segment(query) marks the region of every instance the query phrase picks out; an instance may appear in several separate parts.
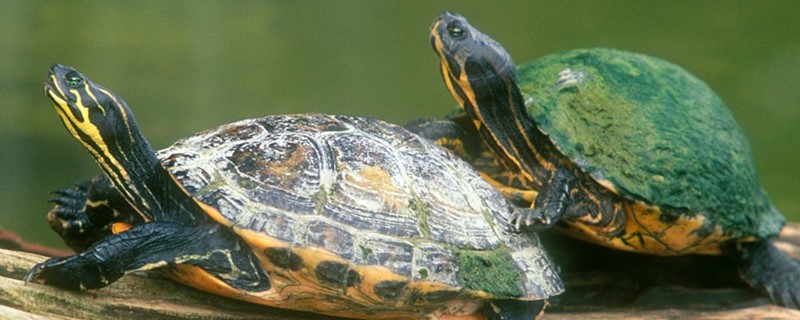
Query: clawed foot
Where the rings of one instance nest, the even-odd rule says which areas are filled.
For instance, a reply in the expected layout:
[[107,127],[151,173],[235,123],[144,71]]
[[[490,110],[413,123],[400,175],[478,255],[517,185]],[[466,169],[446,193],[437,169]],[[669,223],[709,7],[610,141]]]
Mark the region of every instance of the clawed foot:
[[78,290],[87,289],[78,282],[72,281],[77,278],[73,275],[80,273],[80,270],[75,270],[67,264],[71,257],[66,258],[53,258],[41,263],[36,264],[25,276],[23,280],[26,284],[30,282],[49,285],[71,290]]
[[104,266],[100,264],[98,258],[89,254],[79,254],[74,256],[61,258],[52,258],[44,262],[37,264],[27,273],[23,279],[25,283],[31,282],[53,286],[73,291],[100,288],[106,286],[121,276],[122,272],[112,272],[104,271]]
[[110,227],[114,221],[119,220],[115,211],[107,205],[108,201],[100,200],[92,200],[92,190],[100,184],[94,180],[88,180],[71,187],[53,192],[54,198],[48,202],[56,204],[54,208],[48,212],[47,219],[50,226],[64,241],[71,249],[81,252],[94,243],[111,234]]
[[516,231],[520,231],[524,228],[532,231],[536,231],[549,228],[557,222],[565,212],[569,202],[569,192],[572,179],[571,174],[567,171],[563,169],[557,169],[542,187],[535,199],[532,208],[515,208],[511,215],[509,221]]
[[[516,232],[529,231],[541,231],[549,228],[557,222],[561,214],[552,210],[547,210],[542,210],[538,208],[515,208],[509,218],[509,223]],[[549,211],[551,214],[546,214]]]
[[87,230],[93,227],[85,211],[85,207],[87,199],[87,183],[85,182],[72,188],[64,189],[52,192],[56,196],[47,202],[55,203],[55,207],[48,213],[47,218],[52,229],[58,233],[63,238],[70,238],[78,236],[82,234]]

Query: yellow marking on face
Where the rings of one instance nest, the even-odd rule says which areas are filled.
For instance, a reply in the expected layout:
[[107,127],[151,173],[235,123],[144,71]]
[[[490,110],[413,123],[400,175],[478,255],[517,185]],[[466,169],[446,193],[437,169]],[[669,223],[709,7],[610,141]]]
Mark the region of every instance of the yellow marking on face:
[[[107,111],[103,108],[101,104],[97,98],[93,93],[87,82],[84,82],[85,91],[94,102],[95,103],[94,105],[98,107],[101,111],[104,116],[106,112]],[[77,95],[78,97],[79,100],[81,98]],[[87,119],[86,116],[83,118]],[[87,112],[88,114],[88,109]]]
[[[465,57],[456,55],[457,66],[449,65],[448,61],[444,52],[444,45],[438,33],[434,33],[435,45],[435,49],[439,55],[441,65],[440,69],[446,85],[451,94],[462,109],[471,108],[477,119],[473,119],[475,127],[479,130],[485,121],[479,105],[465,69]],[[501,144],[498,137],[493,130],[488,130],[489,134],[496,144],[505,154],[504,158],[512,163],[517,168],[527,181],[533,181],[533,175],[527,164],[520,163],[519,154],[519,150],[513,149],[513,143],[509,141],[507,144]],[[534,155],[538,163],[547,169],[552,169],[555,165],[550,162],[539,154],[527,134],[523,134],[522,137],[528,148]],[[519,132],[524,132],[526,131],[519,116],[515,113],[515,124]],[[460,76],[456,79],[451,68],[458,68],[460,71]],[[455,88],[456,84],[464,96],[461,96]],[[507,150],[505,145],[511,146],[513,150]],[[514,107],[510,101],[508,107]],[[454,78],[457,83],[452,83]],[[438,25],[438,21],[434,28]],[[465,104],[469,101],[469,105]]]
[[[75,104],[83,117],[83,121],[78,120],[70,110],[68,102],[63,98],[63,93],[59,87],[55,86],[59,93],[57,94],[51,90],[46,90],[58,114],[68,131],[90,152],[96,161],[107,174],[109,178],[115,181],[115,185],[128,186],[119,190],[127,199],[134,199],[133,193],[138,193],[133,185],[126,182],[129,178],[127,171],[125,169],[108,149],[98,129],[89,119],[89,110],[85,108],[80,95],[77,89],[69,90],[76,98]],[[79,132],[84,134],[97,145],[98,150],[93,146],[83,139]],[[142,217],[148,220],[146,215],[142,214]],[[111,170],[115,168],[118,170]]]
[[[128,116],[125,108],[117,108],[123,118],[123,122],[126,126],[129,136],[130,140],[135,143],[135,140],[132,132],[130,129]],[[122,102],[117,98],[117,96],[107,90],[100,88],[95,89],[102,92],[113,100],[115,104],[121,106]]]
[[451,79],[451,72],[445,60],[446,59],[442,59],[440,69],[446,86],[453,97],[461,108],[464,109],[464,101],[462,97],[455,91],[454,86]]

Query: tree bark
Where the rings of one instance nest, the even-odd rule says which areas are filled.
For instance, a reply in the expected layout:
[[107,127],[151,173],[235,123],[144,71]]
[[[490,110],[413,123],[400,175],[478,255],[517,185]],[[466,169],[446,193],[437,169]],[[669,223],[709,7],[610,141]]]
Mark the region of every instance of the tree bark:
[[[156,272],[138,273],[127,275],[117,282],[103,289],[80,292],[72,292],[38,284],[24,283],[20,280],[35,263],[44,261],[46,257],[24,252],[0,249],[0,319],[113,319],[130,318],[153,319],[270,319],[286,320],[307,319],[338,319],[313,314],[270,308],[219,297],[192,289],[163,278]],[[681,264],[673,277],[687,276],[689,280],[668,279],[663,283],[644,288],[629,284],[631,280],[617,274],[592,271],[585,273],[569,271],[564,276],[569,290],[576,292],[546,312],[545,319],[599,319],[620,318],[738,319],[773,318],[800,319],[800,311],[777,307],[740,284],[706,288],[679,285],[685,282],[690,283],[698,280],[684,274]],[[800,227],[796,224],[789,224],[775,244],[796,259],[800,261]],[[592,298],[598,295],[612,296],[616,293],[628,293],[634,290],[634,297],[620,306],[607,300]],[[617,260],[612,256],[612,263],[636,264],[640,261]],[[717,273],[716,268],[713,264],[710,272]],[[727,279],[728,270],[720,273]],[[702,271],[698,277],[707,277]]]

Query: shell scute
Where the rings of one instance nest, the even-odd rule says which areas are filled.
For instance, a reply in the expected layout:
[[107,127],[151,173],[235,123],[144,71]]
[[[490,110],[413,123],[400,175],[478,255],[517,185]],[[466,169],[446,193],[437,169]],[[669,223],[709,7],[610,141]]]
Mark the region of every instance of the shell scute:
[[264,256],[277,267],[282,268],[289,270],[296,271],[302,267],[304,263],[303,258],[290,249],[278,247],[271,247],[263,250]]
[[302,247],[304,246],[325,248],[330,251],[343,258],[348,260],[352,260],[355,252],[353,234],[349,231],[339,226],[333,224],[328,221],[317,219],[313,219],[304,224],[299,226],[299,230],[303,230],[304,237],[302,242],[296,242],[295,245]]
[[366,265],[375,265],[387,268],[397,274],[407,277],[411,277],[413,268],[414,248],[414,244],[405,240],[374,234],[358,233],[356,248],[356,254],[353,261],[357,264]]
[[415,216],[411,214],[408,205],[413,196],[406,191],[410,188],[404,177],[404,173],[390,145],[384,141],[356,131],[350,134],[331,136],[326,139],[327,144],[333,150],[335,171],[331,174],[334,178],[325,202],[322,206],[322,213],[348,225],[362,229],[395,236],[417,237],[422,235]]
[[362,278],[358,272],[349,268],[348,264],[335,261],[322,261],[317,266],[315,270],[315,274],[320,283],[336,289],[347,289],[348,287],[352,287],[360,283]]
[[254,139],[267,133],[264,126],[263,126],[254,123],[241,126],[231,126],[227,127],[223,130],[219,130],[202,142],[201,146],[204,148],[213,148],[227,143],[232,140],[249,140]]
[[385,280],[379,282],[374,285],[373,289],[375,294],[382,299],[390,301],[396,299],[402,295],[408,285],[408,281],[389,280]]
[[230,150],[230,154],[226,158],[224,171],[238,174],[235,181],[242,189],[246,190],[250,198],[264,204],[286,209],[299,214],[312,214],[316,212],[316,196],[320,183],[319,175],[321,163],[321,156],[318,151],[315,140],[301,135],[291,135],[279,140],[260,143],[248,143],[240,144]]
[[416,281],[428,281],[445,284],[454,287],[460,286],[460,282],[456,276],[459,266],[457,258],[453,255],[451,251],[440,245],[433,243],[420,243],[415,248],[415,269],[413,273],[412,279]]
[[466,179],[453,179],[452,175],[458,173],[460,168],[455,168],[444,162],[430,161],[431,155],[441,152],[440,157],[451,156],[438,149],[428,150],[412,149],[408,148],[401,151],[407,162],[407,171],[410,180],[417,181],[418,203],[437,204],[432,206],[418,206],[418,210],[424,210],[424,214],[420,215],[432,239],[438,242],[452,244],[462,247],[478,249],[487,249],[496,248],[499,244],[499,240],[492,226],[483,215],[486,211],[484,201],[476,197],[476,188]]

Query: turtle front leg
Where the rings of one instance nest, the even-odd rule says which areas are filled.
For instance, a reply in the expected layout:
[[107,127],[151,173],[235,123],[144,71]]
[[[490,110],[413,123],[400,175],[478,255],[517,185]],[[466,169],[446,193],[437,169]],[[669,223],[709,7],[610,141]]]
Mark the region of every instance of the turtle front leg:
[[510,224],[518,231],[525,229],[536,231],[546,229],[552,227],[563,215],[566,211],[569,201],[570,186],[573,180],[571,173],[564,169],[559,168],[554,171],[548,180],[544,183],[530,208],[515,208],[510,217]]
[[128,272],[151,269],[179,264],[186,264],[198,266],[215,275],[233,287],[249,290],[268,290],[271,286],[269,279],[246,244],[229,230],[219,225],[207,226],[186,226],[168,222],[156,221],[136,226],[127,231],[109,236],[93,245],[85,251],[73,256],[62,258],[53,258],[34,266],[24,278],[25,282],[35,282],[72,290],[80,290],[101,288],[114,282]]
[[48,212],[47,219],[51,228],[58,234],[70,248],[79,252],[84,250],[94,243],[112,234],[111,226],[115,223],[138,224],[143,222],[142,218],[130,207],[113,187],[103,174],[90,180],[84,181],[71,188],[66,188],[53,192],[56,196],[48,202],[54,203],[55,207]]

